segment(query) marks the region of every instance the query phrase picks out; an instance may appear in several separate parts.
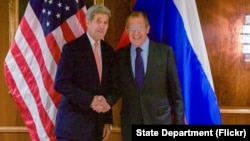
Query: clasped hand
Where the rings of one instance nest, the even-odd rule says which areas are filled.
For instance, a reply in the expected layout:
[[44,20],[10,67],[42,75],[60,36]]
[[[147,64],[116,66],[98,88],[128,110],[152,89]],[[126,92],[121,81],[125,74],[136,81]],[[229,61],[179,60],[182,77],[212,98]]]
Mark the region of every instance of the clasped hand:
[[96,95],[98,96],[94,96],[94,97],[91,104],[91,108],[95,111],[99,113],[104,113],[110,110],[111,109],[110,105],[106,102],[106,100],[103,96],[99,95]]

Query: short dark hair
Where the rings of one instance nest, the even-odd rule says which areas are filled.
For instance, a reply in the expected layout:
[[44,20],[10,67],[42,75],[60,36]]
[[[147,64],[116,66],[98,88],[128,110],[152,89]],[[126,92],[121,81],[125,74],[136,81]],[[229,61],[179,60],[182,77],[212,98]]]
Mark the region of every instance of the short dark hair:
[[143,17],[143,18],[145,22],[146,26],[149,26],[149,22],[148,17],[145,12],[141,11],[132,11],[129,15],[126,20],[126,24],[125,25],[127,29],[128,27],[128,22],[131,17]]

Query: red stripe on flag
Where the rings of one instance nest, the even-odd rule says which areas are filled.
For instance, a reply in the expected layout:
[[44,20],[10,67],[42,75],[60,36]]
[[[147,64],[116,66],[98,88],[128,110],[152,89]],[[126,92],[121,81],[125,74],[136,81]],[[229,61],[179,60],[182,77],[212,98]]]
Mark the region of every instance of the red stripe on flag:
[[[60,97],[60,95],[56,93],[56,92],[51,84],[53,84],[53,80],[46,67],[45,64],[44,57],[43,59],[41,48],[39,45],[37,40],[32,30],[28,25],[28,24],[24,17],[23,20],[23,24],[20,28],[24,34],[25,37],[28,43],[34,54],[34,56],[36,59],[39,65],[41,72],[43,80],[44,85],[52,100],[57,101],[59,101]],[[24,31],[25,29],[25,33]],[[55,98],[52,98],[53,97]]]
[[62,30],[64,38],[65,38],[66,42],[72,41],[72,40],[76,38],[71,29],[67,22],[63,22],[61,25]]
[[[7,83],[9,87],[11,92],[13,92],[12,95],[13,99],[18,107],[20,108],[18,108],[20,111],[21,115],[25,121],[33,121],[33,119],[27,105],[25,103],[22,96],[21,95],[19,90],[18,90],[15,82],[12,75],[11,74],[10,69],[9,71],[8,66],[5,61],[4,63],[4,67],[5,77],[9,79],[6,79],[6,83]],[[38,134],[36,128],[35,122],[25,122],[26,125],[29,130],[28,130],[32,139],[38,141],[39,139]],[[13,40],[13,46],[16,46],[15,42]],[[30,130],[31,129],[33,130]]]
[[[58,94],[54,89],[54,75],[61,53],[61,49],[64,43],[74,40],[76,36],[80,36],[82,31],[77,32],[79,28],[79,26],[68,25],[71,23],[75,25],[75,22],[80,22],[82,28],[86,31],[85,11],[86,7],[81,8],[77,13],[72,13],[67,17],[70,21],[65,21],[59,25],[53,20],[45,25],[41,24],[43,21],[52,20],[44,14],[32,13],[34,12],[32,8],[36,8],[36,3],[43,2],[38,0],[29,0],[24,16],[19,26],[18,32],[16,33],[15,38],[5,59],[4,65],[6,81],[16,103],[27,127],[32,140],[38,141],[43,140],[55,141],[54,128],[54,122],[57,109],[61,95]],[[50,30],[50,26],[56,26],[56,30],[52,31],[45,37],[43,29]],[[84,6],[82,2],[79,1],[76,5],[72,5],[78,8]],[[48,3],[44,3],[37,8],[41,8],[48,6]],[[66,5],[70,1],[61,1]],[[19,77],[20,74],[20,79],[12,79],[17,77]],[[40,41],[45,39],[45,43]],[[78,18],[69,18],[75,16]],[[77,31],[74,35],[73,31]],[[64,14],[63,17],[68,15]],[[56,7],[56,4],[52,5]],[[44,26],[42,30],[42,26]]]
[[[44,129],[47,135],[49,135],[52,133],[53,133],[54,126],[41,102],[41,100],[40,93],[38,88],[39,86],[36,82],[36,80],[31,70],[29,65],[27,63],[22,53],[16,44],[12,47],[11,53],[14,54],[20,54],[15,56],[14,57],[14,58],[22,74],[25,81],[28,85],[31,94],[36,102],[37,110],[39,111],[39,115],[33,115],[35,116],[39,116],[41,120],[41,122],[45,129]],[[26,124],[31,124],[28,122],[36,122],[34,121],[25,121]],[[29,109],[29,110],[30,111],[32,109]],[[32,107],[27,107],[30,108],[31,108]],[[33,106],[32,108],[34,108]],[[23,110],[22,112],[24,112]],[[32,114],[34,114],[33,112]],[[32,130],[34,130],[33,128]]]
[[[30,90],[32,93],[37,104],[37,106],[39,113],[40,118],[43,125],[48,136],[49,135],[53,134],[54,129],[54,125],[50,118],[41,101],[40,93],[38,88],[39,86],[40,85],[36,83],[36,80],[32,73],[30,69],[30,67],[26,62],[23,56],[20,55],[16,57],[19,57],[18,59],[16,58],[15,59],[20,69],[21,68],[26,68],[23,70],[21,69],[21,71],[27,84],[29,85]],[[42,55],[41,47],[40,47],[36,38],[31,28],[29,27],[27,22],[25,18],[23,18],[22,22],[22,26],[20,26],[21,31],[24,35],[25,38],[29,45],[29,46],[33,53],[39,65],[42,76],[47,93],[51,95],[54,91],[53,86],[50,85],[53,84],[53,81],[49,74],[45,65],[44,59]],[[18,52],[13,52],[13,54],[22,54],[17,47],[16,49],[11,51],[16,51]]]
[[22,23],[24,24],[19,28],[21,29],[23,34],[34,54],[34,56],[36,59],[39,65],[40,69],[42,75],[43,83],[49,95],[53,101],[56,106],[57,106],[59,102],[60,96],[54,89],[52,84],[54,83],[53,80],[53,79],[49,73],[49,72],[46,67],[44,59],[42,55],[42,53],[40,45],[39,45],[37,40],[34,34],[33,33],[32,29],[29,27],[27,22],[25,18],[24,17]]
[[76,16],[79,21],[79,22],[84,30],[86,31],[87,27],[86,22],[86,16],[83,10],[79,10],[76,14]]
[[58,63],[60,56],[61,51],[60,48],[57,43],[55,39],[53,34],[49,33],[51,34],[48,34],[46,37],[46,41],[51,54],[54,59],[55,62]]

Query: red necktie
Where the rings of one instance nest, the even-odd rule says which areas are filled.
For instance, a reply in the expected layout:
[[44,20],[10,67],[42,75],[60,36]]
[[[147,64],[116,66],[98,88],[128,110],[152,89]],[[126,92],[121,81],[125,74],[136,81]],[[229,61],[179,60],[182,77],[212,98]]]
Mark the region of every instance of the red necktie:
[[98,50],[99,47],[98,42],[95,42],[94,45],[94,54],[95,58],[98,71],[100,80],[101,82],[101,73],[102,75],[101,68],[101,64],[99,55]]

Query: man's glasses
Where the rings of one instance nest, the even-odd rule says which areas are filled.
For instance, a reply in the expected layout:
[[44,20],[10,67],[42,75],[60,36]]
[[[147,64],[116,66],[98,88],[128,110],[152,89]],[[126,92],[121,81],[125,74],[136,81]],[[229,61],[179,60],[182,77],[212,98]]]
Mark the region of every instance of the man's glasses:
[[131,31],[141,31],[145,29],[145,27],[141,26],[137,26],[139,27],[128,27],[128,30]]

